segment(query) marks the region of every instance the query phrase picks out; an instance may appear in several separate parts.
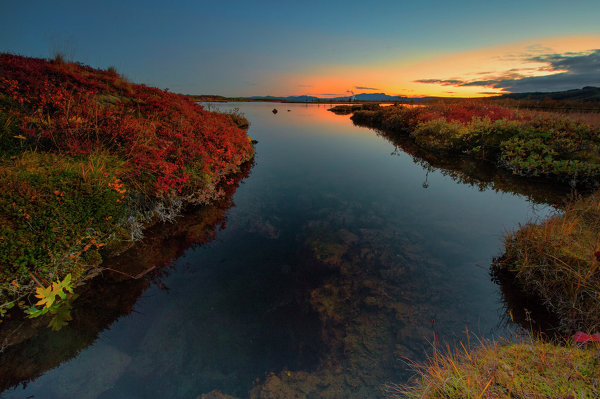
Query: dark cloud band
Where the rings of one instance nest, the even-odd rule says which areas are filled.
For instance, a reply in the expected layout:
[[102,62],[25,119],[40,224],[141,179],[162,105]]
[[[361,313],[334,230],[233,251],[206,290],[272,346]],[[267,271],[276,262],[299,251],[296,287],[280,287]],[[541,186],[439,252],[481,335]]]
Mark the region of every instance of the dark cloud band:
[[527,57],[523,59],[530,62],[538,62],[547,64],[537,70],[556,72],[555,74],[542,76],[523,76],[519,72],[524,70],[511,70],[500,76],[489,79],[470,81],[454,79],[426,79],[416,80],[417,83],[438,84],[445,86],[454,86],[463,87],[476,86],[500,89],[510,92],[551,91],[559,91],[580,88],[584,86],[600,86],[600,48],[586,52],[579,53],[547,54]]

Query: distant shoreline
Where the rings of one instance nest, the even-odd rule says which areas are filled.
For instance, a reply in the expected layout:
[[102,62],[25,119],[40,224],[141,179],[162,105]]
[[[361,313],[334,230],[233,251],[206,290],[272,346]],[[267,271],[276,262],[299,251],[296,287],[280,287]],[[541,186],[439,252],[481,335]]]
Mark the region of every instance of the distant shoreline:
[[260,102],[283,103],[310,104],[409,104],[415,101],[368,101],[360,100],[354,101],[296,101],[281,99],[256,99],[240,98],[218,99],[207,99],[199,98],[202,96],[196,96],[190,95],[188,96],[197,102],[225,103],[234,102]]

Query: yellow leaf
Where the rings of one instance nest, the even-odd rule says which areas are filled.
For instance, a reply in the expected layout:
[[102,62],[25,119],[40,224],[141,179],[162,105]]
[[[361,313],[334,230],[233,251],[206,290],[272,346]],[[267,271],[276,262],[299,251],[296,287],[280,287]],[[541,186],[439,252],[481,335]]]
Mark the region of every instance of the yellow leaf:
[[62,291],[62,287],[56,282],[53,282],[52,285],[52,293],[53,295],[57,295],[58,293]]
[[34,305],[44,305],[44,306],[49,308],[54,302],[55,298],[55,294],[53,293],[52,286],[47,286],[49,287],[40,287],[36,288],[36,293],[35,297],[39,298],[40,300]]

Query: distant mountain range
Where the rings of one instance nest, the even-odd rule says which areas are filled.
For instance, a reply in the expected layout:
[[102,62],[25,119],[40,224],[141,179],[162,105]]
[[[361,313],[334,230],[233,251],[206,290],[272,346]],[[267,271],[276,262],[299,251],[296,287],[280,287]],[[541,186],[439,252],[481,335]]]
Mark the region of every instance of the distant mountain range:
[[588,86],[581,89],[576,89],[558,92],[538,92],[516,93],[504,94],[501,98],[510,98],[520,100],[531,100],[540,101],[545,100],[568,101],[600,101],[600,87],[594,87]]
[[[384,93],[361,93],[354,96],[354,101],[380,101],[384,102],[403,101],[421,101],[434,99],[438,97],[417,97],[395,96],[391,96]],[[352,95],[332,98],[324,98],[313,96],[302,95],[300,96],[289,96],[285,97],[267,96],[263,96],[243,97],[243,99],[262,100],[282,100],[289,101],[310,102],[315,101],[351,101]]]
[[[558,92],[537,92],[515,93],[504,94],[496,97],[490,97],[496,99],[509,98],[519,100],[541,101],[545,100],[566,101],[600,101],[600,87],[592,87],[588,86],[581,89],[576,89]],[[264,96],[238,97],[232,98],[215,95],[191,95],[197,101],[261,101],[271,101],[275,102],[279,101],[300,102],[336,101],[341,102],[349,101],[353,96],[344,96],[332,98],[323,98],[315,96],[302,95],[300,96]],[[422,101],[440,99],[445,97],[421,97],[393,96],[382,93],[362,93],[354,96],[355,101],[391,102]]]

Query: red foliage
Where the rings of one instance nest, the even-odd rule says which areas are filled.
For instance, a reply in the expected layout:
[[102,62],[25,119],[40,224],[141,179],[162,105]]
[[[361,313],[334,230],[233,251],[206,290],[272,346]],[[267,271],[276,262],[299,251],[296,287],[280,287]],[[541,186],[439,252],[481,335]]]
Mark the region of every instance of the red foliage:
[[426,121],[434,119],[443,118],[450,122],[469,123],[475,118],[487,118],[493,121],[503,119],[516,119],[515,113],[508,108],[482,101],[463,101],[455,103],[431,105],[423,108],[420,117],[420,121]]
[[583,332],[579,331],[578,330],[573,337],[574,341],[579,343],[586,342],[600,342],[600,333],[591,334],[587,334]]
[[70,155],[85,155],[100,147],[127,160],[128,174],[122,178],[150,178],[158,195],[172,190],[183,191],[190,178],[189,167],[201,165],[202,169],[214,182],[248,159],[253,150],[246,132],[236,126],[228,116],[207,111],[187,97],[143,85],[129,83],[117,74],[74,63],[67,64],[6,54],[0,54],[0,94],[11,98],[15,106],[8,110],[22,122],[21,129],[32,145],[41,150],[65,152]]

